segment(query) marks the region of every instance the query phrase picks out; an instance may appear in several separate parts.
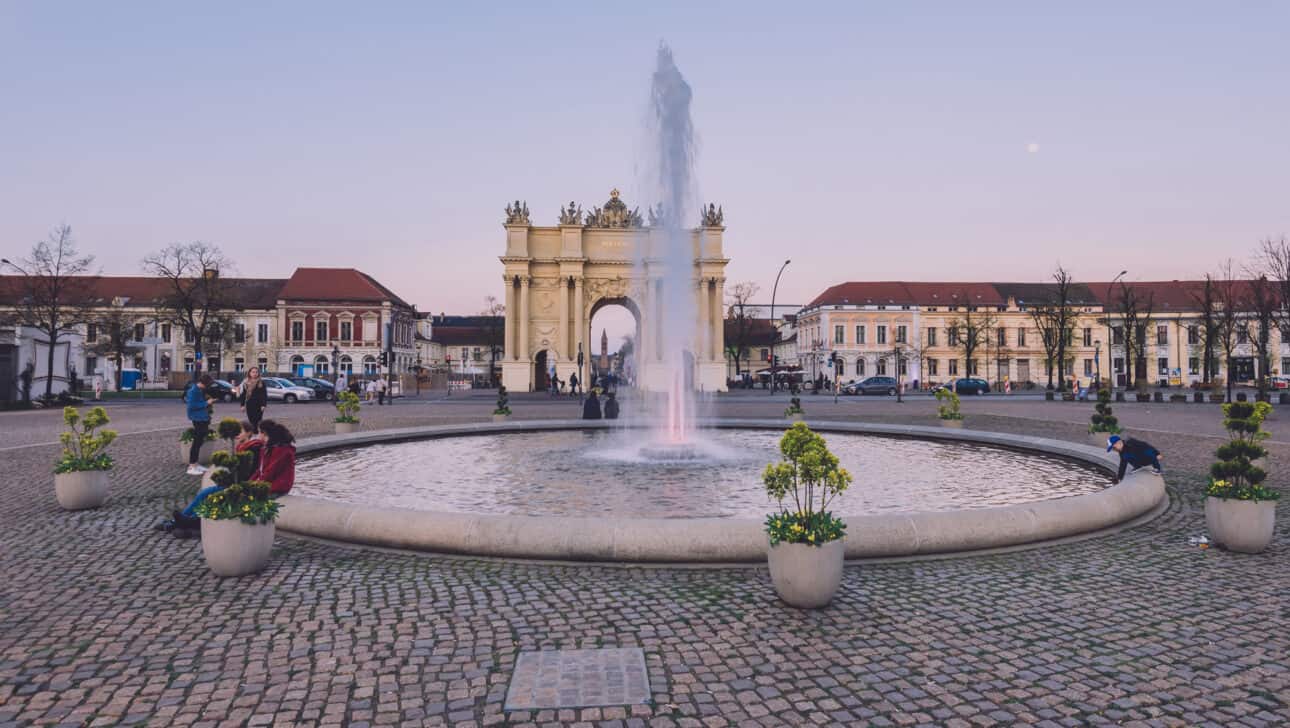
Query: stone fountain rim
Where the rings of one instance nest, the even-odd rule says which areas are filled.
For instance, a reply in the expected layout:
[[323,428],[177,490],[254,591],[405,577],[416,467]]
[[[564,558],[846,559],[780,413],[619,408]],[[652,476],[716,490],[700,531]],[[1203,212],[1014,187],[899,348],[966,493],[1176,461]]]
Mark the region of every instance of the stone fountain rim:
[[[740,563],[764,561],[767,543],[761,521],[750,519],[712,518],[684,519],[542,516],[459,513],[386,508],[297,495],[284,497],[278,530],[296,535],[387,548],[458,555],[562,561],[654,563]],[[1037,544],[1103,531],[1153,512],[1167,499],[1162,477],[1139,470],[1115,485],[1094,493],[996,507],[935,512],[903,512],[848,517],[847,560],[934,557]],[[822,421],[809,423],[815,431],[966,442],[1057,456],[1114,473],[1117,464],[1102,448],[1058,440],[975,430],[860,422]],[[545,431],[607,429],[630,426],[621,422],[567,420],[531,420],[500,423],[473,423],[388,429],[312,438],[297,443],[301,455],[343,448],[422,439]],[[702,426],[724,429],[786,429],[784,419],[721,418],[701,421]]]

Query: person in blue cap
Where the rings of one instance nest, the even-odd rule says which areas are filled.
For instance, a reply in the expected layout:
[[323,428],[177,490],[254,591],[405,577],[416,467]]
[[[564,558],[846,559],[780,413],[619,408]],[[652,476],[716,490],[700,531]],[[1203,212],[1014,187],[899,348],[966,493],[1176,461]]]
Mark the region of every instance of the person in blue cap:
[[1128,465],[1133,465],[1134,470],[1151,465],[1155,473],[1162,473],[1162,468],[1160,462],[1161,453],[1149,443],[1132,438],[1124,439],[1115,434],[1108,438],[1107,445],[1107,452],[1115,451],[1119,454],[1120,460],[1119,469],[1113,483],[1118,483],[1124,476]]

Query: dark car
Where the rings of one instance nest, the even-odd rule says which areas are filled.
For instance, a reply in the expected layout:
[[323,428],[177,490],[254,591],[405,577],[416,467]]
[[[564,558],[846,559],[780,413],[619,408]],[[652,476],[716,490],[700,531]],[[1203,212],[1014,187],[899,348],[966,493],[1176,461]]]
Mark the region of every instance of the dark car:
[[214,398],[220,401],[228,402],[233,401],[236,397],[233,384],[226,380],[216,379],[207,387],[205,395],[209,398]]
[[331,400],[334,396],[334,387],[332,383],[320,379],[309,377],[288,377],[289,381],[299,386],[305,387],[312,390],[317,400]]
[[[983,379],[970,377],[968,378],[960,378],[953,381],[955,394],[984,394],[990,392],[990,387],[988,382]],[[933,391],[944,389],[946,385],[935,387]]]
[[895,395],[897,391],[897,382],[894,377],[882,376],[874,376],[845,386],[842,391],[846,394],[858,394],[862,395],[875,394]]

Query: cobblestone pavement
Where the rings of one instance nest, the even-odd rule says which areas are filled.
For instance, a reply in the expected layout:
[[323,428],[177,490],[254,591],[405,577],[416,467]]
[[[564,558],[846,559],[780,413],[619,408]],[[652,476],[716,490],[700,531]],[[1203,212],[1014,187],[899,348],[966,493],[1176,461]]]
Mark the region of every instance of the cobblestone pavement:
[[[221,581],[204,567],[198,543],[152,532],[149,527],[196,486],[177,463],[175,413],[161,405],[111,410],[128,434],[117,442],[112,497],[102,510],[74,513],[58,510],[52,494],[52,445],[0,451],[0,725],[603,725],[607,726],[834,725],[1270,725],[1290,723],[1290,513],[1282,500],[1276,544],[1263,555],[1243,556],[1188,546],[1187,537],[1204,533],[1199,487],[1216,440],[1166,431],[1184,429],[1165,411],[1152,417],[1152,441],[1166,451],[1169,511],[1147,525],[1092,540],[999,555],[849,567],[835,605],[818,612],[795,611],[776,602],[765,568],[626,568],[452,559],[358,549],[279,537],[270,567],[257,576]],[[638,647],[644,650],[653,702],[638,706],[503,712],[508,683],[521,650]],[[1083,440],[1069,405],[1036,402],[1012,415],[969,413],[971,427]],[[493,404],[484,398],[364,409],[364,427],[485,419]],[[933,404],[807,402],[810,416],[926,422]],[[44,442],[56,429],[56,412],[0,416],[0,430],[17,442]],[[330,410],[316,405],[274,413],[303,435],[328,429]],[[719,415],[775,415],[784,403],[733,397],[716,404]],[[516,397],[518,416],[572,416],[572,405]],[[1272,445],[1274,485],[1283,485],[1290,446]]]

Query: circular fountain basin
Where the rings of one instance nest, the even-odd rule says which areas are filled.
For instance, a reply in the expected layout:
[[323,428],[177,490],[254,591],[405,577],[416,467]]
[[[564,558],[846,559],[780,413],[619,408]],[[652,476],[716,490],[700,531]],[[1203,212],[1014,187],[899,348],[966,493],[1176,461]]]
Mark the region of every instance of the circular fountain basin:
[[[301,443],[296,489],[284,501],[280,530],[343,541],[448,553],[567,560],[671,562],[746,562],[763,560],[767,544],[761,521],[777,507],[761,491],[760,471],[779,457],[776,446],[784,424],[777,420],[721,420],[696,444],[651,444],[647,432],[604,423],[545,421],[398,429],[318,438]],[[1067,442],[976,431],[854,423],[812,423],[856,481],[830,508],[848,522],[848,559],[952,553],[1040,542],[1104,529],[1145,514],[1164,502],[1163,480],[1140,472],[1108,488],[1113,465],[1101,449]]]

